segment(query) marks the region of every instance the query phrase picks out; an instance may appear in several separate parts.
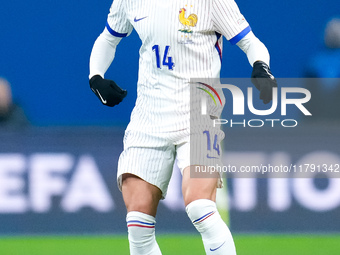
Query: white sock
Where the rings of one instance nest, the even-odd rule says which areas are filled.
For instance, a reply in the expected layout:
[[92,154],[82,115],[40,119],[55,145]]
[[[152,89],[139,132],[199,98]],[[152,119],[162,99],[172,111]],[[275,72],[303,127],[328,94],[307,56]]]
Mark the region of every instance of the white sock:
[[187,213],[190,219],[193,223],[196,228],[201,234],[206,253],[206,254],[223,255],[236,255],[235,245],[231,234],[228,227],[225,223],[221,218],[217,210],[215,202],[205,199],[200,199],[190,203],[186,208]]
[[161,252],[155,238],[155,224],[156,222],[154,217],[140,212],[133,211],[128,213],[126,218],[128,230],[128,235],[130,250],[130,255],[161,255]]

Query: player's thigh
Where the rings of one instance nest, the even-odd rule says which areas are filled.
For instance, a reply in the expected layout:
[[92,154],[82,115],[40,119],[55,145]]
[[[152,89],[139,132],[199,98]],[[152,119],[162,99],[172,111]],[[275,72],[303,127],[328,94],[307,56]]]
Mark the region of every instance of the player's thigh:
[[135,175],[126,173],[122,175],[122,193],[125,204],[128,212],[135,211],[141,212],[150,215],[155,216],[156,214],[159,201],[162,197],[162,193],[159,188],[143,180]]
[[183,198],[186,206],[192,202],[199,199],[208,199],[216,202],[216,191],[218,182],[220,178],[219,176],[210,175],[198,176],[192,177],[190,172],[196,167],[194,166],[190,166],[183,169],[182,190]]

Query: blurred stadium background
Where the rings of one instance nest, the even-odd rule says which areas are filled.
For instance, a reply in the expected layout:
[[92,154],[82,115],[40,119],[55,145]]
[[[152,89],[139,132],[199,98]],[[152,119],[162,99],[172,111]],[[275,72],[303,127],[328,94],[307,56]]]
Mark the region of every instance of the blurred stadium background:
[[[14,122],[10,125],[0,124],[0,254],[8,255],[71,254],[128,254],[128,245],[126,237],[125,210],[121,196],[116,186],[115,174],[118,157],[122,149],[122,139],[136,96],[139,39],[135,32],[130,37],[123,39],[117,50],[116,58],[106,75],[128,90],[128,97],[117,107],[111,108],[103,107],[91,91],[88,84],[88,63],[92,45],[104,26],[111,1],[19,1],[3,1],[0,10],[0,76],[10,81],[14,103],[23,110],[29,123],[25,125]],[[227,188],[219,193],[219,205],[224,217],[229,222],[240,255],[291,254],[340,254],[340,178],[288,178],[284,178],[229,178]],[[254,32],[267,46],[271,54],[271,69],[277,77],[300,78],[310,75],[309,70],[314,55],[324,51],[324,30],[327,22],[332,18],[340,15],[339,0],[315,1],[295,1],[289,0],[277,2],[265,0],[251,1],[237,0],[239,7],[251,25]],[[321,112],[306,120],[299,115],[293,115],[301,124],[296,128],[287,130],[283,128],[237,128],[226,131],[225,158],[230,164],[301,164],[340,163],[339,101],[337,99],[330,110],[325,102],[319,106],[326,112],[337,109],[332,116],[324,120]],[[185,214],[180,187],[181,176],[178,171],[174,171],[168,196],[160,205],[157,220],[157,230],[159,242],[164,254],[203,254],[200,238]],[[225,41],[223,56],[223,77],[250,77],[251,69],[243,52]],[[340,91],[338,87],[327,92],[335,95]],[[339,54],[338,48],[331,53]]]

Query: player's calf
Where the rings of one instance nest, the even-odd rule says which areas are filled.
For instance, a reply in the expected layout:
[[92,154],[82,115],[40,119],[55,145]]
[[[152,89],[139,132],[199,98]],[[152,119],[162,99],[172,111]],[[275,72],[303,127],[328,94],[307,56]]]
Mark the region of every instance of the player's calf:
[[188,215],[190,219],[193,223],[196,228],[201,234],[206,253],[206,254],[223,255],[236,255],[235,245],[231,234],[228,227],[225,223],[221,218],[217,210],[215,202],[207,199],[200,199],[194,201],[187,205],[186,210]]

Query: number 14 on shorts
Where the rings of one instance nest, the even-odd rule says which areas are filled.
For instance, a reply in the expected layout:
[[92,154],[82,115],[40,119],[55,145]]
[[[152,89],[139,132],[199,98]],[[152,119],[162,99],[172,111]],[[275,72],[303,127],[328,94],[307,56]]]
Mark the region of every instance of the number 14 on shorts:
[[207,149],[208,151],[207,158],[219,158],[217,157],[215,157],[211,154],[215,154],[215,150],[217,152],[218,156],[220,156],[220,146],[218,141],[218,137],[216,133],[214,136],[213,141],[213,145],[211,148],[211,138],[210,131],[205,130],[205,131],[202,132],[207,136]]

